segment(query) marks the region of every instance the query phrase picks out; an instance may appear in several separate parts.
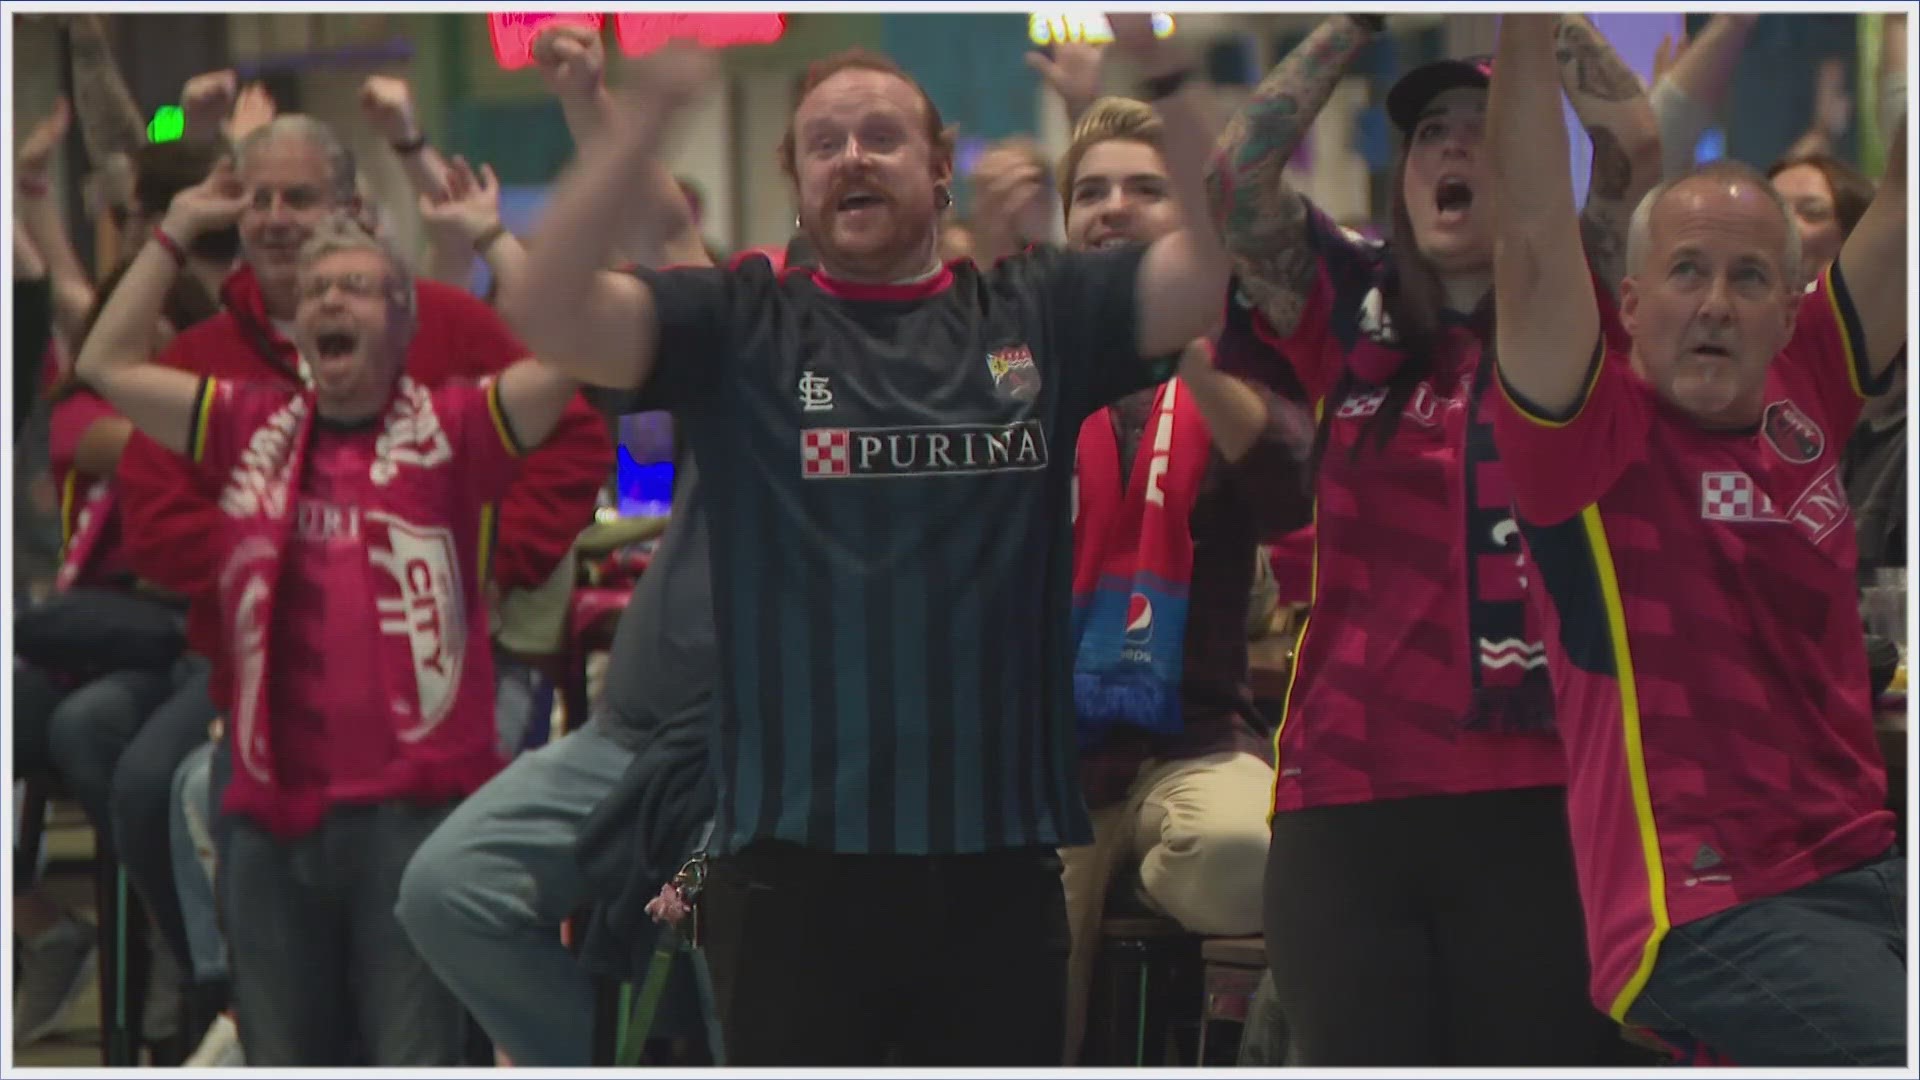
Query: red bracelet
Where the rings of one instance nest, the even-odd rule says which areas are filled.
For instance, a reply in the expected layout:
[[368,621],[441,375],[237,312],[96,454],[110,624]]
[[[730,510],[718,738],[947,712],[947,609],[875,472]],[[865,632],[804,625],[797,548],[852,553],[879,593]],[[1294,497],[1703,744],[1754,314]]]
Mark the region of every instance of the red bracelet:
[[184,267],[188,261],[188,257],[184,249],[160,226],[155,226],[152,232],[152,240],[173,257],[179,266]]
[[44,177],[34,176],[22,176],[18,182],[18,187],[21,194],[27,197],[36,199],[46,197],[50,192],[50,184]]

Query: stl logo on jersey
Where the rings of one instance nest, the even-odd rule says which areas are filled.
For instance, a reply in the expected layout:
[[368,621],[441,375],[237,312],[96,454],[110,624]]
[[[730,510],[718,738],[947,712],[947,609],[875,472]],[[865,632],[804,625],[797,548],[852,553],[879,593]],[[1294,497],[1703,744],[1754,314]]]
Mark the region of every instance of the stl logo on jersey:
[[1032,401],[1037,397],[1041,387],[1041,377],[1029,347],[1023,343],[996,349],[987,355],[987,366],[997,391],[1016,401]]

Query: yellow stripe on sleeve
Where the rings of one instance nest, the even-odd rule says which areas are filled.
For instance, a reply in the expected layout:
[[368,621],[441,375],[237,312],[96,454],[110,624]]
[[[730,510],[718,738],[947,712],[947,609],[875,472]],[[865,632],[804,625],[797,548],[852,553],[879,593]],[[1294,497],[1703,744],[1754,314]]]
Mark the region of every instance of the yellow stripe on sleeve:
[[191,422],[188,448],[190,461],[200,464],[206,450],[206,443],[213,400],[219,381],[210,376],[204,378]]
[[486,391],[486,401],[490,418],[499,437],[511,456],[516,457],[523,456],[524,450],[514,433],[505,412],[500,398],[502,379],[496,376],[488,383]]

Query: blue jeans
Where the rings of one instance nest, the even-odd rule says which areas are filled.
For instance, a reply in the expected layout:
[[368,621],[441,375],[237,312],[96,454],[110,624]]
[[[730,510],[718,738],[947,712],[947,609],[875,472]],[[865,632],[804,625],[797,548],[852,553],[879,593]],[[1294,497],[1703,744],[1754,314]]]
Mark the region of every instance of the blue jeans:
[[588,972],[560,942],[560,926],[586,898],[586,885],[574,855],[582,822],[616,785],[634,754],[603,735],[597,722],[519,758],[459,806],[417,852],[401,884],[396,914],[420,954],[469,1010],[496,1045],[522,1067],[589,1067],[596,996]]
[[502,649],[494,652],[496,680],[496,715],[497,747],[503,759],[511,761],[526,748],[534,732],[540,732],[540,741],[544,744],[547,726],[543,721],[542,709],[551,710],[552,694],[537,670],[516,660]]
[[1892,855],[1779,895],[1749,902],[1668,931],[1651,977],[1626,1017],[1629,1023],[1681,1041],[1696,1040],[1739,1066],[1903,1066],[1906,1061],[1906,896],[1904,856]]
[[[218,880],[225,902],[233,983],[232,999],[249,1066],[270,1068],[372,1066],[379,1068],[464,1066],[467,1022],[459,1003],[421,959],[394,918],[394,904],[406,866],[422,842],[445,819],[448,809],[395,801],[373,805],[333,807],[317,830],[290,841],[277,839],[243,818],[229,823]],[[366,1062],[350,1060],[354,1044],[365,1048]]]
[[106,838],[175,957],[185,966],[190,961],[190,948],[174,882],[169,821],[174,775],[184,757],[207,741],[207,727],[216,714],[207,692],[211,666],[204,658],[188,654],[176,663],[170,674],[124,673],[90,684],[86,691],[118,681],[123,691],[136,685],[142,695],[131,713],[123,705],[74,711],[64,702],[51,727],[51,750],[56,764],[95,828]]
[[214,745],[210,742],[191,752],[176,772],[170,818],[174,878],[186,930],[195,983],[208,984],[227,980],[230,971],[215,898],[216,858],[211,826],[213,811],[211,795]]

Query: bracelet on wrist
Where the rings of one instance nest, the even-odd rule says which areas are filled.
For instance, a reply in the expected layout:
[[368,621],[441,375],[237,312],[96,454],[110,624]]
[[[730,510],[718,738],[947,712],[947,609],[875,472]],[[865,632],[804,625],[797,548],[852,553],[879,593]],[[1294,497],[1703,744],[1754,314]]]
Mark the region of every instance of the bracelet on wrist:
[[17,182],[17,189],[21,195],[28,198],[37,199],[46,197],[51,191],[50,182],[43,176],[21,176]]
[[509,232],[506,226],[502,223],[495,223],[476,237],[472,246],[475,253],[484,256],[490,247]]
[[188,257],[184,247],[160,226],[155,226],[152,232],[152,240],[172,257],[178,266],[185,267],[188,261]]
[[1174,95],[1190,81],[1194,74],[1192,68],[1184,68],[1172,73],[1144,78],[1139,83],[1142,94],[1150,101],[1157,101]]
[[408,139],[393,142],[389,145],[397,153],[403,156],[408,156],[422,151],[428,144],[428,137],[423,131]]

